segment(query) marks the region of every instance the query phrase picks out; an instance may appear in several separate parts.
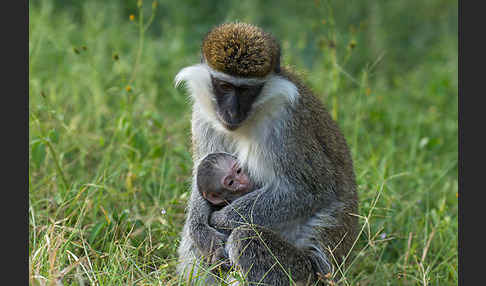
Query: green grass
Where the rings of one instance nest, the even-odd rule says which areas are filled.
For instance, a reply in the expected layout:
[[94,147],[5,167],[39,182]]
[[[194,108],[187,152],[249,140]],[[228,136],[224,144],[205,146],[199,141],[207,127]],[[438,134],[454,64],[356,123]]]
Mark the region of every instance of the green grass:
[[[50,1],[30,2],[29,13],[29,277],[31,285],[55,285],[59,280],[66,285],[185,285],[175,274],[176,254],[188,196],[192,163],[190,151],[190,106],[185,93],[173,87],[173,78],[180,68],[198,62],[198,46],[205,32],[213,25],[226,20],[242,19],[267,27],[281,39],[285,63],[301,71],[305,80],[318,94],[340,126],[352,151],[359,188],[362,233],[355,247],[351,266],[345,269],[343,285],[458,285],[457,230],[458,155],[457,118],[457,35],[438,25],[432,42],[427,40],[429,29],[421,28],[408,57],[406,47],[395,53],[394,45],[409,45],[408,33],[397,31],[396,39],[406,38],[408,42],[392,43],[382,30],[388,27],[368,23],[355,31],[339,27],[345,21],[342,10],[313,1],[293,9],[314,13],[300,22],[290,16],[271,25],[263,16],[273,5],[269,3],[261,13],[249,13],[256,1],[227,4],[211,19],[211,8],[197,7],[194,1],[181,2],[179,7],[161,0],[153,15],[151,2],[145,1],[139,10],[136,2],[100,1]],[[373,50],[365,39],[371,34],[381,46]],[[141,15],[146,26],[152,15],[156,16],[145,32],[140,27]],[[282,7],[273,7],[279,13],[291,4],[284,2]],[[357,41],[356,49],[350,47],[351,41]],[[424,15],[436,7],[427,6]],[[388,13],[381,21],[391,21]],[[279,20],[280,14],[269,15]],[[130,22],[129,14],[136,16]]]

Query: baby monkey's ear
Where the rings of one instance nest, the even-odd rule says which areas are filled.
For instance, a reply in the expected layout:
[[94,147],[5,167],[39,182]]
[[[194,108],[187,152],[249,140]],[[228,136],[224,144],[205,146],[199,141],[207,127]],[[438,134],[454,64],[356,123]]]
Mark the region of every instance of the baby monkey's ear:
[[221,196],[221,194],[214,192],[207,192],[209,193],[203,192],[203,197],[207,200],[212,204],[216,206],[221,205],[223,205],[227,203]]

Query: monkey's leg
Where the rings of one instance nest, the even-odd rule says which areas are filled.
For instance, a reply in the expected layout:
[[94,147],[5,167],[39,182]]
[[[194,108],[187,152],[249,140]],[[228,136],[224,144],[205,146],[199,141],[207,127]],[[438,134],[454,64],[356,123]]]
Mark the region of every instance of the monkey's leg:
[[212,265],[211,256],[206,257],[199,251],[191,237],[186,233],[189,231],[187,225],[185,225],[183,231],[182,239],[178,249],[179,263],[177,266],[177,271],[181,277],[182,282],[186,282],[189,285],[221,285],[220,281],[224,280],[215,269],[216,267]]
[[242,274],[251,285],[316,285],[317,277],[311,258],[307,253],[284,240],[276,233],[268,229],[254,225],[243,225],[233,230],[227,242],[226,248],[228,252],[230,260]]

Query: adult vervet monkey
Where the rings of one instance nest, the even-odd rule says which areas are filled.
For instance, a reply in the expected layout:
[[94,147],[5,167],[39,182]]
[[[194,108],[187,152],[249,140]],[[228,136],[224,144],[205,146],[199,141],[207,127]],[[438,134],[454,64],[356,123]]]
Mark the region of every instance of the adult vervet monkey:
[[[298,284],[316,281],[319,273],[324,275],[334,270],[335,263],[341,263],[349,251],[357,235],[357,211],[358,205],[355,178],[351,156],[344,138],[336,124],[321,103],[303,83],[289,70],[280,66],[280,46],[272,35],[255,26],[243,23],[227,23],[212,29],[203,40],[201,63],[182,69],[175,78],[176,86],[184,82],[193,101],[192,120],[193,159],[196,167],[198,161],[209,153],[226,152],[236,156],[244,169],[260,188],[211,213],[211,206],[199,193],[194,180],[181,242],[178,252],[180,259],[179,272],[194,278],[202,262],[210,260],[213,250],[224,245],[231,263],[245,275],[248,282],[259,282],[271,285],[289,285],[289,277]],[[206,284],[214,283],[207,279]]]

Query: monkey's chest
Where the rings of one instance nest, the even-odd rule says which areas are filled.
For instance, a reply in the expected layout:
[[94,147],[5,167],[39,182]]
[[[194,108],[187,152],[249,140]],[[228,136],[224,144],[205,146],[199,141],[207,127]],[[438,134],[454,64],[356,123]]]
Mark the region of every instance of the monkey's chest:
[[256,140],[251,141],[249,140],[239,140],[234,144],[233,153],[238,159],[240,163],[248,172],[253,179],[257,182],[261,184],[265,183],[269,183],[275,179],[275,175],[274,158],[273,154],[258,141]]
[[270,182],[275,179],[275,169],[276,155],[275,150],[269,149],[269,144],[264,143],[268,134],[262,128],[257,128],[251,132],[246,130],[231,132],[214,129],[208,122],[204,124],[195,124],[193,132],[197,139],[199,158],[202,158],[210,153],[219,152],[224,152],[229,153],[237,157],[240,165],[244,167],[250,175],[251,179],[261,184]]

